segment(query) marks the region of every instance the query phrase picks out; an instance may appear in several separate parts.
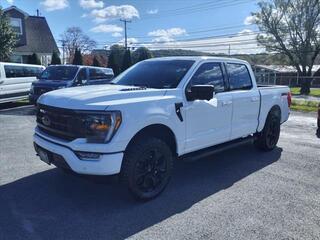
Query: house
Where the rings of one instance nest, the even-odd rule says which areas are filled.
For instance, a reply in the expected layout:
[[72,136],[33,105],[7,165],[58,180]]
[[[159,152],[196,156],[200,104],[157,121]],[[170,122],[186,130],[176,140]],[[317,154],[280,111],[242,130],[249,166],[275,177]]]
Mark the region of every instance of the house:
[[39,16],[31,16],[27,13],[20,9],[15,6],[11,6],[11,7],[4,9],[4,13],[8,16],[10,23],[12,27],[18,36],[18,40],[11,59],[12,62],[23,63],[27,63],[28,56],[36,52],[41,62],[41,64],[46,66],[51,63],[51,57],[54,50],[59,54],[59,50],[53,36],[45,17]]

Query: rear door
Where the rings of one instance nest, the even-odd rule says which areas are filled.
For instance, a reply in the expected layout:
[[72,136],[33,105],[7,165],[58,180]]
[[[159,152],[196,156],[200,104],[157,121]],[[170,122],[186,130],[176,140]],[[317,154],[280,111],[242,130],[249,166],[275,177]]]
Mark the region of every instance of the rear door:
[[248,67],[244,64],[238,63],[226,63],[226,67],[228,75],[229,82],[230,92],[232,96],[233,105],[232,128],[231,135],[231,139],[234,139],[246,136],[250,134],[255,133],[258,125],[258,119],[260,104],[260,97],[259,92],[254,85],[252,80],[250,74]]
[[215,88],[215,94],[211,100],[201,100],[187,101],[184,108],[186,112],[186,142],[185,147],[186,152],[190,152],[196,150],[211,146],[228,141],[230,139],[231,129],[232,107],[232,97],[229,92],[226,91],[225,79],[226,77],[224,73],[222,63],[216,62],[205,62],[200,65],[187,86],[186,91],[193,85],[213,85]]

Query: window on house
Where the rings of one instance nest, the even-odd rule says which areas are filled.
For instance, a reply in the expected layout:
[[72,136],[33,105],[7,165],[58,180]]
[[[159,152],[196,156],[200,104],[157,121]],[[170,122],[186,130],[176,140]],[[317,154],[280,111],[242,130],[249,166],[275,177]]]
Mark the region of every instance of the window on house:
[[22,22],[20,18],[10,18],[10,24],[12,28],[14,31],[15,32],[18,34],[23,34],[22,27]]

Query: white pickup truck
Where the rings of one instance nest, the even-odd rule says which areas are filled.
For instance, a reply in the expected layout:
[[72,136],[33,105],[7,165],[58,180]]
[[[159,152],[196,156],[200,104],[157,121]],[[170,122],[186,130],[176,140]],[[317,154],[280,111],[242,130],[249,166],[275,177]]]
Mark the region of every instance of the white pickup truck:
[[99,175],[109,175],[118,174],[134,196],[141,199],[151,199],[163,191],[170,179],[174,160],[184,158],[195,159],[251,140],[259,148],[266,151],[274,149],[279,139],[280,125],[288,119],[291,97],[289,88],[285,86],[257,86],[251,67],[247,62],[238,59],[205,57],[169,57],[150,59],[136,64],[117,77],[109,85],[87,86],[57,90],[42,95],[38,101],[37,122],[34,137],[34,145],[37,153],[44,162],[82,174]]

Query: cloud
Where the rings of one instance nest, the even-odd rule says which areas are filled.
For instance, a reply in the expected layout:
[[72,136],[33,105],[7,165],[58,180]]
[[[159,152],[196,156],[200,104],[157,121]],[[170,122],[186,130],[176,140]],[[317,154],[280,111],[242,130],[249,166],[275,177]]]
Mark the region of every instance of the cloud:
[[91,32],[99,33],[103,32],[104,33],[119,33],[123,31],[123,28],[116,25],[110,24],[103,24],[99,25],[90,29]]
[[152,15],[157,14],[158,13],[158,9],[149,9],[151,10],[147,10],[146,13]]
[[175,40],[174,37],[186,35],[186,30],[182,28],[172,28],[168,29],[158,29],[154,31],[148,33],[148,36],[156,37],[153,40],[153,42],[171,42]]
[[107,20],[110,19],[118,18],[123,19],[130,20],[134,18],[139,18],[139,13],[137,9],[134,6],[130,5],[123,5],[117,6],[113,5],[102,9],[95,9],[91,11],[91,16],[94,17],[96,22],[102,22]]
[[50,11],[61,10],[68,7],[69,5],[69,4],[68,0],[45,0],[39,3],[44,7],[46,11]]
[[255,16],[247,16],[244,21],[245,26],[246,25],[250,25],[254,24],[256,19]]
[[[182,41],[184,40],[165,42],[159,42],[155,41],[152,43],[144,44],[144,46],[149,48],[153,50],[158,49],[185,49],[206,52],[211,53],[224,54],[228,54],[230,48],[230,54],[253,54],[258,53],[265,52],[265,47],[259,46],[256,40],[256,33],[248,29],[244,29],[235,34],[229,37],[214,37],[205,39],[197,40],[192,40]],[[158,35],[160,32],[155,31]]]
[[[127,42],[128,46],[132,47],[136,47],[136,45],[139,41],[135,38],[127,38]],[[123,45],[125,44],[125,40],[124,38],[122,39],[117,43]]]
[[8,4],[11,4],[11,6],[14,2],[14,0],[6,0]]
[[103,1],[91,0],[79,0],[79,3],[82,8],[87,9],[99,8],[103,8],[104,7],[104,3]]
[[112,37],[121,37],[123,35],[119,32],[114,32],[113,34],[112,32]]

